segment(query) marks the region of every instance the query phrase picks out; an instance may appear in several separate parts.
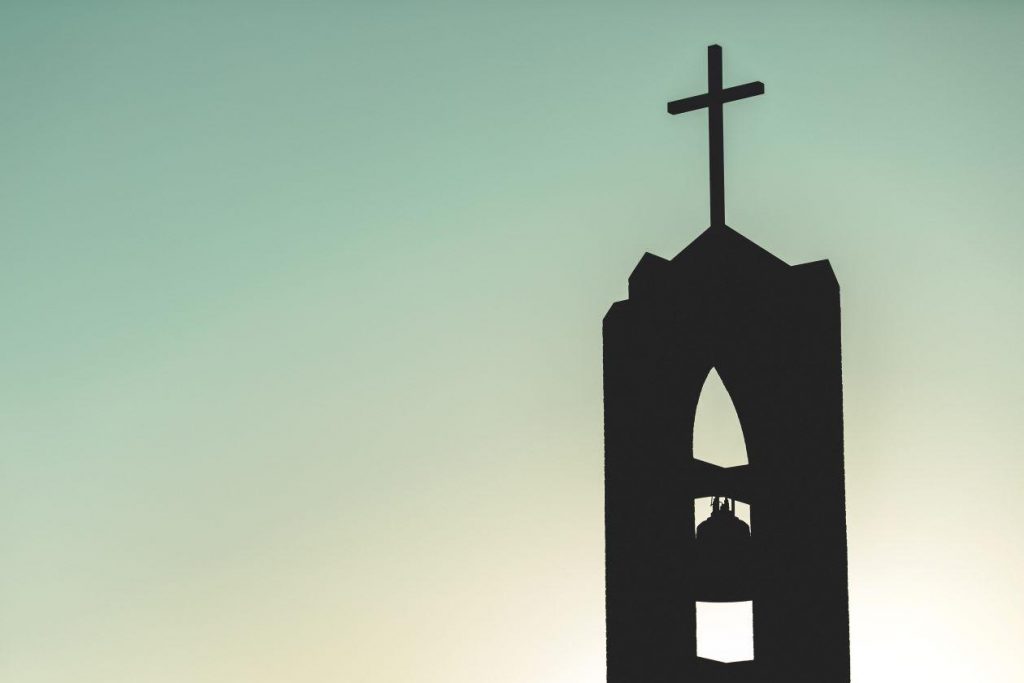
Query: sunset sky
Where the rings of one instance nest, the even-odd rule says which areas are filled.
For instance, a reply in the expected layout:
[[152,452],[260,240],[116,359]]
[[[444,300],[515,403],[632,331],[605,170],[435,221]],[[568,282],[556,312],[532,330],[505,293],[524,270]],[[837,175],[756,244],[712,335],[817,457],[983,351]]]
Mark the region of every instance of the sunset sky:
[[[176,2],[3,2],[0,14],[0,373],[0,679],[6,683],[598,683],[604,681],[601,319],[645,250],[669,259],[708,226],[706,115],[667,116],[665,102],[705,91],[706,45],[723,45],[725,85],[764,80],[767,94],[725,107],[727,223],[790,264],[829,258],[841,284],[853,681],[1022,681],[1024,474],[1024,274],[1024,2],[821,2],[504,2]],[[730,418],[727,405],[708,412],[707,444]]]

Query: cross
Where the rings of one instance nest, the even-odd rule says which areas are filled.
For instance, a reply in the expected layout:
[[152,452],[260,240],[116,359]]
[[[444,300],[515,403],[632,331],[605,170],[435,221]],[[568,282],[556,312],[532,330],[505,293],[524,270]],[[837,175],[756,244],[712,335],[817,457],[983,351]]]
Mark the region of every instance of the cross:
[[704,108],[708,109],[710,192],[711,227],[725,226],[724,179],[723,125],[723,104],[729,102],[764,94],[764,84],[759,81],[722,89],[722,51],[720,45],[709,45],[708,50],[708,93],[667,103],[668,114],[675,115]]

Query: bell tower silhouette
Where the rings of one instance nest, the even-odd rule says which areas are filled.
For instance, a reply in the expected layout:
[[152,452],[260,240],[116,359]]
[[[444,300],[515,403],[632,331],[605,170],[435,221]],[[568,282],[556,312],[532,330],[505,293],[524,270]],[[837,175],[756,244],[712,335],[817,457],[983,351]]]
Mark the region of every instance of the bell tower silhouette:
[[[790,266],[725,225],[722,143],[722,104],[764,93],[762,82],[722,89],[720,47],[709,46],[708,93],[668,104],[670,114],[708,108],[712,225],[670,261],[645,253],[629,278],[629,299],[614,303],[604,318],[604,384],[607,673],[608,683],[688,683],[730,681],[843,683],[850,681],[839,286],[827,260]],[[699,394],[712,367],[718,372],[734,403],[746,444],[748,465],[718,468],[693,451],[693,426]],[[754,660],[725,664],[696,657],[696,602],[753,602]],[[699,540],[694,531],[694,498],[717,497],[713,510]],[[736,500],[750,504],[751,527],[733,518]],[[712,556],[725,571],[708,570],[708,552]]]

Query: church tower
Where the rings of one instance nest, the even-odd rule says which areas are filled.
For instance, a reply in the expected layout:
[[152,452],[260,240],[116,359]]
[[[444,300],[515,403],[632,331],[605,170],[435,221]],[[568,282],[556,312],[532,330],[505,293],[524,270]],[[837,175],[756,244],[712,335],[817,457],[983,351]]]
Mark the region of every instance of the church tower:
[[[709,93],[669,104],[671,114],[708,107],[711,157],[712,225],[670,261],[645,253],[629,278],[629,299],[614,303],[604,319],[605,486],[607,657],[609,683],[692,683],[716,681],[848,683],[849,653],[839,286],[827,260],[790,266],[725,225],[721,149],[721,104],[764,92],[763,83],[721,89],[721,51],[709,47]],[[705,462],[693,449],[694,414],[706,376],[715,368],[734,401],[746,445],[748,465],[724,468]],[[754,660],[727,664],[696,657],[696,602],[753,602]],[[719,496],[708,525],[695,535],[694,499]],[[734,524],[735,500],[750,504],[751,526]]]

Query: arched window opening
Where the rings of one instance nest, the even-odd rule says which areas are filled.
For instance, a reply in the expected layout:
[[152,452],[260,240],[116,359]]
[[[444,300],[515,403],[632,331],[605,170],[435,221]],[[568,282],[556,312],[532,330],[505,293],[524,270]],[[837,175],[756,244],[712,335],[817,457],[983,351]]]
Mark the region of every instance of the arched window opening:
[[717,371],[713,367],[706,379],[697,403],[693,434],[693,458],[722,467],[734,467],[748,464],[747,452],[740,422],[732,400]]

